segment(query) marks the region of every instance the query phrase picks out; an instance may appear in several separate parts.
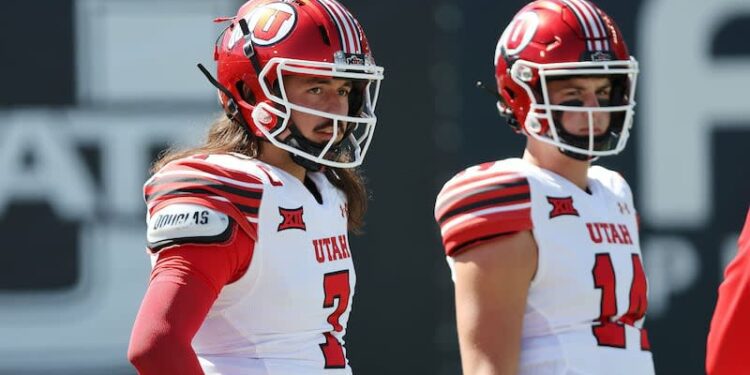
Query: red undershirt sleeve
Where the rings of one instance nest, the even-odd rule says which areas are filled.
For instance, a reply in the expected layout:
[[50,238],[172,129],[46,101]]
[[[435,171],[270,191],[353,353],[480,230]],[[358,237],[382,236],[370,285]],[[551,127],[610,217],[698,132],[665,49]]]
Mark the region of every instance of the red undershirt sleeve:
[[223,286],[236,280],[243,275],[250,263],[254,245],[252,239],[243,231],[238,229],[235,222],[232,237],[224,244],[186,244],[173,246],[162,250],[152,271],[150,282],[133,327],[128,353],[128,358],[140,374],[203,374],[198,359],[191,345],[193,338],[200,327]]

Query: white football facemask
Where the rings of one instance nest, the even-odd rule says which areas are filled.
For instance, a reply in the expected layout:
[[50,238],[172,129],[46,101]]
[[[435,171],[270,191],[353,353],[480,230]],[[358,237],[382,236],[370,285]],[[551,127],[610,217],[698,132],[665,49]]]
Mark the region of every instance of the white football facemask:
[[[257,78],[266,97],[274,103],[279,104],[283,109],[261,102],[254,108],[252,119],[257,127],[272,144],[293,154],[322,165],[340,168],[352,168],[361,165],[370,145],[377,121],[374,111],[378,98],[380,85],[384,77],[382,67],[371,64],[362,65],[341,63],[329,63],[281,58],[273,58],[265,66]],[[342,115],[322,111],[291,102],[287,96],[282,77],[285,73],[290,74],[362,81],[366,82],[362,94],[362,111],[358,116]],[[278,137],[287,130],[291,130],[290,123],[292,110],[332,120],[332,136],[320,150],[313,152],[293,145]],[[278,93],[268,87],[266,78],[273,68],[278,82]],[[278,116],[279,124],[270,130],[265,126],[273,120],[270,116]],[[340,142],[336,141],[343,128],[346,135]],[[338,152],[331,152],[334,148]]]

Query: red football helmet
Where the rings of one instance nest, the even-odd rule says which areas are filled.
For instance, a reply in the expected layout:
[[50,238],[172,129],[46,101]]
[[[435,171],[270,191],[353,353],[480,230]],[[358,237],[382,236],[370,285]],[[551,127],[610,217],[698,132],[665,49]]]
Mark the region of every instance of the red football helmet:
[[[295,161],[309,169],[316,170],[322,165],[346,168],[360,166],[370,144],[377,119],[374,112],[384,68],[375,64],[367,39],[359,23],[346,8],[335,0],[251,0],[241,6],[236,16],[226,20],[231,22],[217,41],[214,57],[217,62],[217,76],[220,101],[228,116],[246,125],[252,133],[291,153]],[[349,96],[349,112],[346,116],[320,111],[293,103],[288,100],[281,77],[289,74],[353,80],[353,89]],[[292,110],[332,119],[334,135],[327,144],[316,144],[303,137],[290,120]],[[346,124],[344,137],[340,142],[336,142],[339,122]],[[291,135],[280,140],[280,135],[287,129],[291,131]]]
[[[496,47],[495,60],[497,86],[501,99],[498,103],[498,108],[514,128],[544,142],[555,145],[566,155],[583,160],[619,153],[625,147],[634,115],[634,96],[638,69],[637,62],[629,53],[618,27],[611,18],[595,5],[585,0],[537,0],[527,5],[518,12],[503,33]],[[567,102],[554,105],[549,101],[548,82],[552,80],[576,77],[597,76],[611,78],[610,100],[601,101],[597,107],[585,106],[580,102]],[[562,111],[584,112],[588,114],[589,131],[587,136],[576,136],[565,131],[561,123]],[[594,136],[593,117],[594,112],[606,112],[610,115],[609,127],[605,134]]]

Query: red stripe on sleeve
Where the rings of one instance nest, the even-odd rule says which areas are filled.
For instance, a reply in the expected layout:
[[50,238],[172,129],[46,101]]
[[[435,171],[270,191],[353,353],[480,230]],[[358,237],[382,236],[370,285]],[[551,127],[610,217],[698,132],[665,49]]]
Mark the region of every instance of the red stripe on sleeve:
[[150,186],[146,187],[145,192],[148,201],[168,199],[175,196],[190,195],[210,195],[221,196],[236,204],[257,210],[260,205],[260,199],[262,195],[262,189],[236,189],[234,194],[230,189],[221,190],[221,187],[226,185],[219,181],[213,181],[208,179],[204,182],[184,181],[176,181],[162,182],[157,178]]
[[513,233],[525,230],[529,230],[533,228],[530,208],[516,210],[490,213],[479,216],[471,214],[466,214],[458,216],[444,223],[441,228],[444,248],[445,248],[446,255],[453,256],[456,252],[465,250],[488,239],[496,237],[500,235]]
[[[202,205],[224,213],[232,217],[252,239],[257,239],[257,224],[248,220],[257,221],[263,190],[263,179],[241,171],[229,169],[209,162],[198,157],[191,157],[172,162],[160,170],[144,187],[144,195],[151,215],[168,204],[179,203],[190,203]],[[236,182],[222,180],[218,178],[230,179]]]
[[181,170],[193,170],[228,178],[245,183],[255,183],[262,184],[262,180],[258,177],[241,171],[227,168],[201,159],[193,158],[187,158],[169,164],[163,169],[164,171]]
[[499,163],[486,163],[463,171],[448,182],[437,197],[435,212],[435,218],[440,228],[446,254],[452,256],[457,252],[503,234],[508,234],[533,228],[531,217],[531,194],[528,179],[518,171],[508,171]]
[[468,173],[467,170],[457,175],[445,184],[443,190],[447,192],[450,190],[456,189],[466,185],[497,178],[506,178],[511,180],[517,177],[522,179],[522,175],[515,171],[489,170],[483,170],[478,172]]
[[439,199],[435,214],[438,221],[442,222],[459,212],[467,212],[479,210],[489,207],[505,206],[530,202],[530,192],[528,183],[525,178],[498,183],[494,183],[478,186],[470,190],[457,192],[456,194],[451,194],[441,195]]

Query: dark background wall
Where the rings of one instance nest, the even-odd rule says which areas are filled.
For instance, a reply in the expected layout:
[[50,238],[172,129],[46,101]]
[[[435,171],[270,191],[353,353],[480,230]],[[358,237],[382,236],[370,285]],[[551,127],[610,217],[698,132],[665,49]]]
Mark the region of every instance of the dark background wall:
[[[146,178],[149,159],[168,144],[196,141],[216,109],[213,93],[193,65],[211,60],[212,17],[229,14],[240,2],[228,0],[207,6],[200,1],[42,0],[31,3],[18,0],[0,3],[0,67],[4,77],[0,90],[0,235],[4,239],[0,267],[0,373],[133,373],[124,358],[130,326],[146,284],[149,266],[143,247],[143,215],[138,186]],[[357,374],[455,374],[461,372],[454,323],[453,288],[432,217],[434,198],[444,182],[457,171],[475,163],[520,155],[524,142],[497,115],[492,98],[473,86],[478,79],[494,85],[492,59],[497,37],[523,1],[382,1],[345,1],[365,27],[378,63],[386,67],[375,141],[364,166],[372,193],[366,234],[352,239],[358,276],[358,289],[347,340],[351,362]],[[642,243],[650,287],[650,308],[647,323],[658,373],[702,374],[706,337],[724,264],[733,256],[736,236],[750,201],[750,174],[744,164],[750,139],[750,115],[741,100],[750,72],[746,35],[750,32],[750,0],[711,2],[723,11],[700,10],[702,1],[651,0],[624,1],[602,0],[597,3],[617,20],[632,52],[641,62],[636,123],[627,150],[598,163],[621,171],[633,187],[642,217]],[[689,147],[691,126],[695,127],[704,148]],[[659,161],[671,156],[684,161],[661,167]],[[700,18],[711,22],[688,22],[693,7]],[[704,188],[691,195],[696,178]]]

